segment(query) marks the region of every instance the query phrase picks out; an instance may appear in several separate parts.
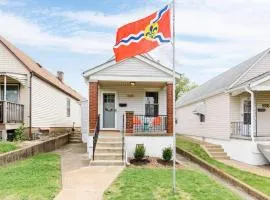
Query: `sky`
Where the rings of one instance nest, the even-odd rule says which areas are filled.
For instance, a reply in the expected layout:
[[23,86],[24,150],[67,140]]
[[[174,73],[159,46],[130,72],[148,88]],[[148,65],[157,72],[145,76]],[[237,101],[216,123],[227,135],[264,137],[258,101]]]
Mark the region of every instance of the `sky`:
[[[171,1],[167,0],[59,0],[0,0],[0,34],[26,53],[32,58],[54,74],[59,70],[64,71],[65,75],[65,82],[80,92],[83,96],[87,97],[87,86],[82,77],[82,72],[106,61],[113,56],[113,48],[117,27],[149,15],[158,10]],[[218,74],[236,65],[254,55],[270,47],[270,0],[176,0],[176,71],[184,74],[194,82],[201,84]],[[153,57],[168,67],[172,67],[172,48],[170,44],[161,46],[150,52]]]

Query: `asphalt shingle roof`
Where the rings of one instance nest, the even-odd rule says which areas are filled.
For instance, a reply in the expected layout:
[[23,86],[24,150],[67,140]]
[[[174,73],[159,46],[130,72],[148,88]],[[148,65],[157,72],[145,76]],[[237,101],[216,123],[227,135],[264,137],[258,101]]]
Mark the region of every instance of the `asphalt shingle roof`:
[[[243,74],[251,67],[260,59],[264,56],[269,49],[266,50],[249,59],[230,69],[213,78],[196,88],[185,94],[177,101],[176,106],[177,107],[179,107],[202,100],[206,98],[222,92],[225,92],[231,85],[237,81],[239,77]],[[236,87],[237,83],[233,86]]]

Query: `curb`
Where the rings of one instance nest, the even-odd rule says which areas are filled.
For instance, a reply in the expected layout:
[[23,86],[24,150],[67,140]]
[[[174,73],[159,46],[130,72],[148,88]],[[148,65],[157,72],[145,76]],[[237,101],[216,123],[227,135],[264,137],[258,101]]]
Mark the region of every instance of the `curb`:
[[235,186],[239,187],[245,191],[245,192],[259,200],[270,200],[270,197],[254,188],[239,180],[223,171],[212,165],[207,163],[207,162],[189,152],[186,151],[178,147],[176,147],[176,151],[180,154],[192,161],[198,164],[210,172],[214,174],[227,181]]

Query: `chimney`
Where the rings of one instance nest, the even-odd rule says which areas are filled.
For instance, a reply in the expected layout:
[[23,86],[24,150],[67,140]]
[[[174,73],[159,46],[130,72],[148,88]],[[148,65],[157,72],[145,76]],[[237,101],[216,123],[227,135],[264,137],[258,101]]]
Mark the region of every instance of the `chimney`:
[[57,71],[57,77],[62,83],[64,80],[64,72],[60,71]]

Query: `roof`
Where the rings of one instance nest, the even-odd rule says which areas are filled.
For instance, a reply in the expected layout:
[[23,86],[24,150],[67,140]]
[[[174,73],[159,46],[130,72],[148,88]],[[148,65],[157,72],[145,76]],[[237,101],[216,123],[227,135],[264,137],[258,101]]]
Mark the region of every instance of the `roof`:
[[76,99],[76,100],[80,100],[83,98],[80,94],[70,87],[63,82],[58,79],[57,77],[30,58],[30,57],[16,47],[8,41],[2,37],[0,35],[0,41],[14,56],[18,58],[20,62],[24,64],[28,70],[41,79],[52,85],[57,88],[63,92]]
[[[161,64],[160,62],[156,60],[151,56],[147,53],[145,54],[143,54],[135,56],[135,58],[136,58],[151,65],[152,66],[158,68],[167,73],[169,72],[171,75],[173,72],[174,71],[170,68]],[[116,64],[114,55],[113,57],[108,60],[105,62],[97,66],[91,68],[85,71],[84,71],[82,75],[85,77],[91,76],[93,74],[97,72],[112,66],[115,64]],[[181,74],[177,72],[176,73],[176,78],[180,78]],[[119,62],[124,62],[126,59]],[[131,58],[127,58],[130,59],[134,58],[133,57]]]
[[237,83],[242,76],[259,61],[270,51],[270,49],[268,49],[264,51],[249,59],[230,69],[213,78],[196,88],[192,90],[184,95],[177,101],[176,106],[177,107],[179,107],[187,105],[196,102],[201,101],[206,98],[213,96],[226,91],[231,88],[239,86]]

